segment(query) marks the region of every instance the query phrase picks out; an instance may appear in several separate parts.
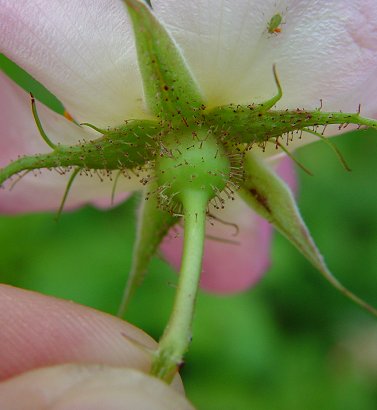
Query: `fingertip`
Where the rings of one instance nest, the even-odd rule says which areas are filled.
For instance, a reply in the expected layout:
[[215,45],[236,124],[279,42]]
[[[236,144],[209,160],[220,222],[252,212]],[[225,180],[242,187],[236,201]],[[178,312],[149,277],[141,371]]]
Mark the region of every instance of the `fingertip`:
[[17,410],[21,409],[36,410],[44,409],[49,410],[128,410],[148,409],[161,410],[190,410],[194,408],[183,396],[166,384],[159,380],[134,369],[118,368],[106,366],[66,364],[57,366],[30,371],[0,384],[0,409]]

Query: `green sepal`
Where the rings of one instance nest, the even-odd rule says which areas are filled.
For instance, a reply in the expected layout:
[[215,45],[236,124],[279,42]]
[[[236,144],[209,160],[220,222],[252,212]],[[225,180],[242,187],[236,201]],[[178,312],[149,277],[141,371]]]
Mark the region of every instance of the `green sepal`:
[[155,136],[159,131],[155,122],[147,120],[134,120],[120,127],[110,129],[102,136],[96,139],[88,141],[83,141],[79,144],[70,146],[64,145],[56,145],[56,148],[50,153],[21,157],[0,170],[0,185],[13,175],[26,170],[63,167],[63,168],[76,167],[86,170],[96,169],[109,171],[116,170],[126,171],[141,167],[146,163],[154,158],[158,147]]
[[[298,109],[294,110],[276,110],[272,109],[283,96],[282,88],[277,73],[276,65],[273,65],[273,72],[277,93],[270,99],[260,104],[237,105],[232,104],[216,107],[203,112],[205,125],[219,138],[223,140],[230,140],[236,144],[245,143],[251,146],[255,143],[264,144],[268,141],[272,141],[286,151],[278,139],[284,135],[291,136],[284,141],[287,146],[294,133],[299,133],[299,137],[305,131],[316,135],[323,140],[323,135],[316,132],[318,127],[322,126],[324,130],[327,125],[336,124],[343,130],[348,124],[369,127],[377,129],[377,121],[360,116],[360,105],[356,113],[330,112],[322,112],[320,108],[313,110]],[[339,153],[336,148],[332,147],[340,157]],[[342,158],[342,163],[347,167]]]
[[203,100],[200,90],[189,69],[178,47],[165,28],[157,19],[150,8],[144,2],[137,0],[125,0],[133,25],[136,42],[139,66],[141,71],[147,105],[151,112],[159,117],[171,119],[177,115],[191,117],[193,111],[198,110],[203,106]]
[[366,303],[343,286],[332,274],[326,265],[303,220],[297,207],[293,196],[287,185],[259,158],[255,154],[248,153],[245,157],[245,179],[239,191],[240,196],[245,200],[248,205],[252,208],[260,215],[267,220],[289,240],[319,271],[330,283],[344,295],[377,317],[377,310]]
[[155,254],[160,244],[170,228],[178,222],[179,218],[174,216],[168,212],[159,208],[156,195],[154,193],[156,187],[153,183],[149,190],[144,191],[139,208],[137,230],[137,234],[133,252],[132,265],[131,269],[124,292],[121,304],[118,312],[118,316],[123,317],[130,300],[136,289],[142,282],[151,259]]
[[358,113],[324,112],[317,110],[310,111],[304,110],[266,110],[264,104],[252,105],[228,105],[215,108],[205,113],[205,122],[207,126],[212,128],[213,132],[220,136],[227,138],[231,137],[234,142],[251,144],[256,143],[262,143],[270,140],[274,141],[283,135],[295,132],[306,131],[309,127],[316,129],[320,126],[326,126],[332,124],[339,124],[341,129],[350,124],[369,127],[377,129],[377,121],[363,117]]

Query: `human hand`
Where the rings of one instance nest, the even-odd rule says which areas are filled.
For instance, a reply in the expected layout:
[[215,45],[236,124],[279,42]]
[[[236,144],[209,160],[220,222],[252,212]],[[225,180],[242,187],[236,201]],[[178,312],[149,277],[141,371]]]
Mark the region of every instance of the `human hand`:
[[42,408],[47,410],[146,409],[194,409],[183,396],[183,389],[180,379],[176,378],[170,386],[146,374],[150,366],[150,352],[156,348],[156,342],[138,328],[107,314],[69,302],[0,284],[0,321],[2,330],[0,336],[0,408],[10,410],[38,410]]

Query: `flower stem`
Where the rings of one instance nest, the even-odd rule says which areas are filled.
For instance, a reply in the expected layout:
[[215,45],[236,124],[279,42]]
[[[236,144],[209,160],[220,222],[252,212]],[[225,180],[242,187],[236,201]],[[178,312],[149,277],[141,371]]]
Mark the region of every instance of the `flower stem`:
[[206,211],[208,199],[207,194],[201,191],[189,191],[181,194],[181,198],[184,210],[184,239],[183,254],[177,290],[172,313],[164,332],[160,340],[158,348],[154,355],[152,365],[151,374],[164,380],[169,383],[176,373],[191,340],[192,322],[196,297],[201,271],[205,231]]

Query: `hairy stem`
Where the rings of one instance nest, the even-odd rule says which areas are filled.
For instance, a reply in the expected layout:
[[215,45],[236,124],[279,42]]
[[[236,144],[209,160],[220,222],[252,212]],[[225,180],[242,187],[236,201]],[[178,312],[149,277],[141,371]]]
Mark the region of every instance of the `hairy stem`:
[[171,316],[160,341],[158,350],[155,353],[152,365],[151,374],[164,380],[170,382],[177,371],[179,366],[182,362],[183,355],[187,350],[191,340],[192,322],[196,297],[201,271],[205,231],[206,210],[208,198],[207,195],[200,191],[190,191],[181,196],[184,209],[185,220],[184,225],[185,230],[184,235],[184,247],[177,291]]

